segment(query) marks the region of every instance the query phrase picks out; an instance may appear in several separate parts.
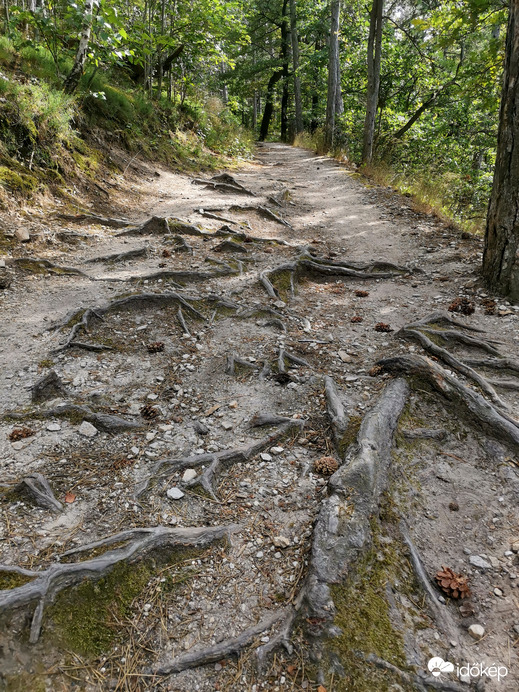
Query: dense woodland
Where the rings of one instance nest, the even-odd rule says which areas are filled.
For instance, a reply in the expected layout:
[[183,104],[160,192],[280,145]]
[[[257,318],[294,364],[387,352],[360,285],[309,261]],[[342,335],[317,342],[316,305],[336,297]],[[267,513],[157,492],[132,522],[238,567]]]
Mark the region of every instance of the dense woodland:
[[[132,3],[92,0],[77,3],[30,0],[16,3],[4,0],[1,61],[45,80],[60,94],[38,93],[35,101],[51,103],[33,118],[36,129],[83,126],[85,118],[109,128],[128,146],[135,134],[149,139],[149,121],[156,120],[158,111],[165,116],[153,125],[160,135],[187,125],[209,149],[242,156],[251,148],[237,129],[238,122],[260,140],[272,138],[314,146],[321,152],[331,152],[363,167],[378,180],[411,194],[471,230],[484,228],[495,163],[508,8],[504,0],[405,0],[388,1],[292,0],[141,0]],[[12,118],[3,106],[3,146],[20,158],[34,156],[34,148],[9,131]],[[18,100],[34,101],[34,97],[17,87]],[[14,89],[7,80],[0,80],[0,92]],[[75,110],[80,103],[83,117]]]

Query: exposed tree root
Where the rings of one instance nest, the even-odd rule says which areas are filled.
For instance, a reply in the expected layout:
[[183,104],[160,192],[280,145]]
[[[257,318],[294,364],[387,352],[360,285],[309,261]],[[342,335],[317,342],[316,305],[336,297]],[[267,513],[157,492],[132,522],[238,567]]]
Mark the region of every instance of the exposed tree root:
[[154,673],[158,675],[168,675],[204,665],[216,662],[231,655],[239,654],[243,648],[253,643],[257,636],[271,627],[285,617],[285,610],[278,610],[273,613],[262,620],[257,624],[246,630],[240,635],[236,637],[224,640],[213,646],[203,649],[197,651],[189,652],[178,657],[171,662],[160,666],[155,669]]
[[399,376],[405,376],[410,378],[412,386],[416,387],[419,383],[424,382],[441,394],[451,403],[455,405],[460,416],[464,416],[469,423],[475,424],[492,437],[509,444],[515,448],[519,448],[519,428],[517,422],[504,412],[500,412],[481,395],[465,386],[440,366],[427,358],[407,355],[380,360],[377,364],[383,371]]
[[301,358],[290,352],[285,350],[284,348],[280,347],[279,351],[278,360],[278,371],[282,373],[286,372],[286,362],[291,363],[295,365],[309,368],[313,367],[305,359]]
[[147,246],[142,248],[139,248],[125,252],[91,258],[92,259],[85,260],[85,263],[110,263],[123,262],[147,256],[148,252]]
[[162,235],[170,232],[167,218],[163,217],[152,216],[152,217],[143,223],[137,226],[133,226],[122,232],[117,234],[116,237],[151,235]]
[[51,370],[48,374],[34,384],[31,390],[31,398],[33,403],[38,403],[58,397],[65,397],[69,396],[69,393],[62,381],[55,371]]
[[444,440],[447,436],[446,430],[419,428],[412,430],[402,430],[402,433],[405,438],[413,440],[416,439],[431,439],[435,440],[440,441]]
[[372,279],[391,278],[409,273],[407,268],[398,266],[383,262],[375,262],[368,264],[337,262],[313,256],[306,249],[301,256],[293,262],[286,263],[260,273],[259,280],[271,298],[281,298],[279,289],[275,285],[278,278],[284,284],[284,290],[292,296],[295,294],[295,285],[302,276],[316,274],[327,276],[341,276],[358,279]]
[[233,220],[218,214],[216,214],[209,210],[203,209],[205,208],[201,208],[197,211],[200,215],[210,219],[215,220],[221,221],[228,224],[236,224]]
[[229,211],[234,212],[255,212],[264,218],[273,221],[290,229],[293,230],[293,228],[289,223],[276,213],[266,207],[261,205],[253,206],[248,206],[234,205],[229,208]]
[[96,278],[97,281],[139,282],[146,281],[170,281],[175,283],[179,286],[188,283],[197,283],[225,277],[239,273],[229,266],[222,263],[223,268],[214,272],[165,270],[146,274],[130,276],[122,278],[118,278],[107,276]]
[[86,213],[76,215],[62,214],[58,214],[59,218],[77,223],[81,223],[85,222],[95,224],[116,228],[120,228],[127,227],[131,222],[126,220],[110,217],[103,217],[98,215]]
[[254,415],[250,422],[251,427],[275,426],[283,424],[293,420],[289,418],[284,416],[279,416],[275,414],[263,413],[259,413]]
[[218,245],[213,249],[217,252],[221,252],[240,253],[247,254],[248,250],[242,245],[231,240],[224,240]]
[[15,489],[15,492],[28,493],[37,505],[46,509],[59,512],[63,511],[63,505],[56,499],[52,490],[47,480],[40,473],[33,473],[23,479]]
[[98,579],[109,572],[120,562],[132,562],[157,549],[181,546],[202,546],[223,538],[239,529],[239,525],[233,525],[203,528],[172,529],[160,525],[152,528],[139,528],[126,531],[64,553],[63,557],[122,543],[127,545],[112,550],[108,550],[101,555],[85,561],[51,565],[48,569],[37,572],[9,566],[0,565],[0,571],[9,571],[26,576],[33,577],[32,581],[16,588],[0,591],[0,612],[30,605],[37,602],[31,625],[29,642],[36,643],[39,639],[45,606],[53,601],[56,595],[64,589],[75,585],[86,579]]
[[206,180],[197,178],[192,179],[192,183],[206,186],[224,192],[230,192],[236,194],[243,194],[255,197],[256,195],[241,184],[231,175],[224,173]]
[[21,413],[14,411],[9,411],[4,414],[4,419],[23,420],[38,418],[44,419],[55,418],[62,418],[76,420],[86,420],[100,430],[111,433],[132,430],[136,430],[144,427],[142,423],[138,421],[125,419],[114,415],[94,412],[88,407],[68,403],[64,403],[51,409],[42,409],[26,413]]
[[61,266],[57,265],[46,259],[38,259],[30,257],[22,257],[9,260],[9,264],[13,264],[24,271],[34,274],[40,274],[44,273],[56,275],[79,276],[86,278],[92,278],[80,270],[72,267]]
[[373,408],[364,418],[357,437],[357,444],[350,450],[344,463],[330,479],[331,494],[323,503],[315,526],[309,570],[307,601],[311,615],[322,619],[328,623],[333,616],[334,608],[329,585],[342,582],[347,578],[355,563],[371,544],[370,520],[378,511],[378,500],[387,483],[387,470],[391,462],[391,453],[393,437],[400,416],[408,397],[409,387],[403,378],[389,383]]
[[188,244],[184,237],[180,235],[168,235],[164,237],[164,243],[174,244],[172,251],[184,253],[188,254],[193,255],[195,249],[189,244]]
[[290,419],[284,423],[273,433],[247,446],[219,451],[215,453],[208,453],[172,459],[165,459],[158,462],[153,468],[150,476],[137,486],[135,496],[139,497],[147,490],[150,483],[153,479],[163,477],[186,468],[192,468],[207,464],[212,464],[217,460],[220,464],[219,468],[226,468],[238,463],[245,463],[264,450],[297,429],[301,430],[304,426],[304,421],[299,419]]
[[324,381],[328,415],[331,421],[335,445],[340,450],[342,440],[347,428],[349,419],[347,415],[333,379],[329,376],[325,376]]
[[236,375],[237,366],[243,368],[249,369],[255,371],[260,370],[259,366],[246,360],[241,358],[235,353],[231,353],[227,358],[225,370],[226,374],[231,375]]

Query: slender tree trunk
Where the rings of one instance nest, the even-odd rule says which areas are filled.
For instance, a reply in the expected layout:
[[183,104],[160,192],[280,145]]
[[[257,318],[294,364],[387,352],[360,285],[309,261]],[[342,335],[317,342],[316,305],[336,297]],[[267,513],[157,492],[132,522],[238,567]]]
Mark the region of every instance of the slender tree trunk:
[[257,127],[258,107],[258,96],[257,91],[254,91],[252,102],[252,129],[255,133]]
[[295,120],[295,136],[303,131],[303,119],[302,106],[301,85],[299,73],[299,64],[300,60],[299,45],[299,40],[297,28],[296,0],[290,0],[290,20],[294,79]]
[[366,112],[364,128],[362,159],[362,163],[367,164],[371,163],[373,156],[373,151],[375,127],[380,81],[382,37],[382,27],[383,23],[382,19],[384,0],[373,0],[370,18],[370,26],[368,44],[367,65],[368,79]]
[[266,100],[264,112],[260,129],[259,141],[264,141],[268,135],[269,128],[274,106],[274,90],[276,83],[280,80],[283,75],[283,70],[274,72],[270,79],[267,87]]
[[519,244],[519,3],[515,0],[511,0],[510,4],[506,46],[506,57],[500,111],[496,162],[494,173],[493,187],[488,210],[483,261],[483,274],[490,289],[508,297],[512,301],[519,302],[519,257],[517,256]]
[[71,94],[76,90],[84,70],[90,38],[93,18],[93,8],[94,0],[85,0],[85,10],[84,12],[80,40],[73,68],[67,77],[64,82],[63,88],[66,93]]
[[340,115],[344,113],[344,103],[342,94],[341,73],[340,60],[337,60],[337,74],[336,89],[335,112],[336,115]]
[[283,67],[283,84],[281,104],[281,130],[280,135],[283,142],[287,142],[288,128],[288,113],[289,91],[289,43],[290,39],[289,35],[288,12],[288,0],[284,0],[282,10],[281,39],[281,55]]
[[335,131],[336,98],[338,69],[337,64],[339,61],[339,29],[341,4],[340,0],[332,0],[331,5],[331,21],[330,26],[329,49],[328,79],[327,102],[325,130],[325,145],[328,150],[332,148],[334,139]]
[[[161,101],[160,100],[162,93],[163,71],[163,53],[162,49],[159,49],[158,54],[157,77],[157,100]],[[161,35],[164,36],[165,30],[165,6],[166,0],[161,0]]]

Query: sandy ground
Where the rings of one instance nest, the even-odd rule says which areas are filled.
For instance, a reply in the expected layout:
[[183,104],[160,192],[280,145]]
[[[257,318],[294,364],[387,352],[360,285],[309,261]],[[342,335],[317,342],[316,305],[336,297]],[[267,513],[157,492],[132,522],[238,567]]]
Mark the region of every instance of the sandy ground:
[[[300,149],[271,143],[258,148],[256,160],[232,173],[255,197],[194,185],[189,177],[142,165],[130,184],[121,179],[112,193],[111,215],[137,224],[153,216],[178,218],[212,233],[226,224],[262,242],[241,242],[241,252],[218,247],[227,235],[181,236],[192,248],[186,253],[173,234],[118,235],[122,229],[52,217],[27,221],[31,243],[6,245],[4,273],[13,277],[11,287],[1,291],[0,460],[4,490],[0,505],[0,563],[39,571],[50,567],[66,552],[132,527],[233,527],[229,539],[154,563],[140,586],[109,624],[110,637],[98,644],[70,633],[88,625],[81,593],[70,589],[48,599],[38,643],[27,644],[27,629],[34,604],[23,611],[4,611],[0,647],[4,689],[231,690],[380,690],[415,689],[399,675],[364,672],[362,687],[347,659],[341,677],[311,661],[304,625],[294,629],[295,652],[278,653],[260,673],[255,665],[255,648],[275,636],[276,627],[253,637],[240,660],[224,654],[218,662],[169,676],[150,675],[157,665],[237,635],[296,601],[307,571],[314,524],[329,481],[313,467],[322,455],[342,460],[333,444],[323,391],[323,375],[334,377],[351,420],[360,420],[378,398],[388,379],[369,375],[377,360],[401,354],[425,355],[418,343],[400,338],[398,330],[465,297],[474,302],[475,312],[468,317],[450,313],[464,324],[484,330],[478,336],[511,360],[517,355],[518,310],[501,299],[488,315],[488,295],[477,280],[482,243],[413,208],[411,202],[384,188],[367,186],[343,165]],[[426,674],[428,660],[437,655],[455,665],[439,679],[466,688],[516,690],[519,684],[517,649],[519,638],[519,547],[517,450],[497,435],[483,435],[480,424],[425,387],[414,388],[396,435],[387,496],[394,509],[380,515],[381,545],[393,547],[400,560],[385,588],[391,622],[404,650],[406,670]],[[259,280],[260,274],[297,258],[305,248],[326,261],[399,264],[403,271],[388,278],[359,279],[337,275],[302,276],[292,295],[286,284],[271,298]],[[461,612],[457,601],[436,594],[452,625],[448,633],[420,593],[397,531],[403,517],[430,581],[443,564],[468,577],[472,594],[468,610]],[[160,461],[213,454],[267,439],[260,453],[219,469],[211,496],[183,481],[186,468],[198,474],[211,463],[161,466]],[[60,416],[56,409],[64,400],[137,422],[143,427],[117,433],[81,428],[84,415]],[[14,489],[22,479],[36,472],[44,475],[63,507],[57,513],[36,505]],[[178,302],[167,305],[122,303],[108,310],[110,302],[139,293],[160,294],[176,292],[200,313],[182,309],[189,333],[178,321]],[[53,369],[69,391],[37,406],[31,401],[31,387]],[[274,414],[305,423],[303,428],[275,440],[276,428],[252,428],[256,414]],[[76,338],[98,349],[60,348],[87,307],[104,313]],[[507,667],[501,680],[486,674],[459,680],[457,668],[479,663]],[[80,268],[82,275],[57,274],[14,261],[23,257],[44,258],[59,266]],[[498,393],[512,418],[517,408],[518,391],[511,376]],[[491,356],[466,342],[453,348],[459,358]],[[278,377],[280,347],[306,363],[284,362],[286,378]],[[250,209],[232,209],[233,205],[269,207],[288,225]],[[108,261],[101,258],[140,249],[146,251],[137,259]],[[477,641],[467,629],[474,624],[483,626],[484,637]],[[13,430],[29,428],[29,436],[13,439]],[[201,209],[229,220],[225,222],[202,215]],[[142,418],[145,405],[152,408],[153,419]],[[164,349],[151,354],[148,347],[160,342]],[[347,606],[353,611],[363,609],[354,599]],[[230,355],[239,364],[229,373]],[[185,494],[172,500],[172,488]]]

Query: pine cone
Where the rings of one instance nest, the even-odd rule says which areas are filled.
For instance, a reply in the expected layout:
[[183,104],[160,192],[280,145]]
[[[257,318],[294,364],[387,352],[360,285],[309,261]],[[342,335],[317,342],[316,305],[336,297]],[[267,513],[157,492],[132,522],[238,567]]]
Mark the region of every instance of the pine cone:
[[475,311],[475,306],[474,302],[465,297],[459,297],[454,300],[450,305],[448,309],[451,312],[458,312],[467,316],[473,314]]
[[29,437],[35,434],[35,432],[27,427],[19,428],[13,430],[9,435],[9,439],[12,443]]
[[337,460],[332,457],[324,456],[314,461],[314,470],[322,475],[329,476],[336,472],[339,467]]
[[442,569],[436,574],[435,579],[442,590],[449,596],[455,599],[463,599],[471,595],[470,589],[468,585],[468,579],[461,574],[456,574],[452,569],[442,565]]
[[354,315],[351,319],[351,323],[360,323],[363,321],[363,317],[358,315]]
[[376,377],[382,373],[383,372],[383,368],[379,365],[375,365],[370,369],[368,374],[372,377]]
[[389,324],[384,323],[380,322],[375,325],[374,330],[378,332],[381,332],[388,333],[393,331]]
[[360,297],[365,297],[369,296],[369,292],[364,290],[356,290],[355,292],[355,296]]
[[161,352],[164,350],[165,344],[162,342],[154,342],[149,344],[148,343],[147,348],[149,353],[156,353]]
[[171,257],[171,253],[166,249],[164,249],[162,253],[162,257],[166,258],[170,258]]
[[159,415],[159,412],[156,408],[149,404],[148,404],[144,406],[143,406],[140,411],[141,416],[146,419],[151,420],[155,418]]

